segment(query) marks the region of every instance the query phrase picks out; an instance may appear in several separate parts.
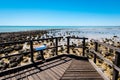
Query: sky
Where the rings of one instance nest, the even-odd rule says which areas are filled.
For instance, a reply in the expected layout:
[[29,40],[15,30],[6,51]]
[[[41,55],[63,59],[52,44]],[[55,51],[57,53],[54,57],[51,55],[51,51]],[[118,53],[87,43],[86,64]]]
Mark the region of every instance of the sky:
[[5,25],[20,26],[41,26],[120,26],[120,0],[0,0],[0,24],[1,26]]

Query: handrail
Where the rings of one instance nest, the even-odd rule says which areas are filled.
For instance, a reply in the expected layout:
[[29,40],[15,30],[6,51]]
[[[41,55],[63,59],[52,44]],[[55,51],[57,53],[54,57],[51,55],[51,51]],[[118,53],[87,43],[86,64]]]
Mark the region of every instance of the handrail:
[[95,54],[100,58],[106,62],[106,63],[120,72],[120,68],[108,60],[104,58],[101,54],[92,49],[88,51],[92,52],[91,53]]
[[118,52],[120,52],[120,48],[115,47],[105,43],[103,43],[97,40],[94,40],[94,42],[97,42],[99,44],[109,48],[114,50]]
[[[93,40],[91,41],[95,43],[95,50],[88,50],[91,51],[94,55],[94,63],[96,63],[96,57],[97,59],[96,55],[97,56],[103,60],[109,65],[113,68],[113,78],[111,79],[116,80],[118,79],[119,71],[120,73],[120,68],[118,67],[120,64],[120,49],[112,46],[108,44],[100,42],[96,40]],[[115,51],[115,59],[114,63],[112,63],[106,59],[100,54],[96,51],[98,51],[98,44],[102,45]]]
[[[55,46],[53,47],[49,47],[43,50],[50,49],[55,48],[55,54],[58,55],[58,47],[61,47],[63,45],[58,45],[58,42],[60,38],[64,38],[62,37],[54,37],[52,38],[48,38],[40,39],[28,40],[20,41],[8,42],[4,43],[0,43],[0,46],[5,45],[12,44],[16,44],[28,42],[30,46],[29,50],[30,49],[31,50],[26,52],[15,54],[9,55],[1,57],[0,56],[0,61],[2,58],[6,58],[19,55],[30,54],[31,63],[32,61],[33,63],[33,64],[37,62],[35,60],[34,62],[33,54],[34,52],[38,52],[39,51],[35,51],[33,48],[33,42],[35,41],[46,40],[50,40],[55,39]],[[85,47],[86,49],[85,44],[85,40],[89,38],[81,37],[66,37],[69,41],[68,40],[67,45],[68,49],[70,46],[69,43],[70,39],[82,39],[83,40],[82,43],[83,43],[82,46],[77,47],[79,46],[76,47],[78,48],[83,48],[83,57],[85,53]],[[41,54],[44,58],[43,54],[43,51],[42,49]],[[72,46],[70,47],[75,47],[76,46]],[[13,68],[19,67],[17,66]],[[43,59],[43,58],[42,57],[42,59]],[[42,61],[42,60],[41,59],[41,61]],[[3,71],[4,73],[4,70]]]
[[[15,54],[5,56],[1,57],[0,56],[0,60],[3,58],[8,58],[9,57],[16,56],[24,54],[29,54],[31,52],[29,51],[27,52],[26,52]],[[49,47],[51,48],[46,48],[45,50],[56,48],[56,47]],[[33,52],[39,52],[37,51],[33,50],[35,51]],[[60,46],[62,45],[58,46],[57,47],[62,47]]]
[[83,37],[74,37],[68,36],[65,38],[77,39],[87,39],[89,38]]
[[[0,45],[4,45],[11,44],[17,44],[26,42],[30,42],[30,40],[24,40],[22,41],[14,41],[10,42],[0,43]],[[50,40],[58,38],[59,39],[64,37],[54,37],[52,38],[44,38],[38,39],[34,39],[31,41],[35,41],[46,40]]]
[[67,52],[69,55],[70,46],[71,48],[70,43],[70,39],[83,39],[82,44],[83,42],[82,46],[83,50],[83,57],[85,55],[85,51],[86,47],[85,44],[85,40],[89,38],[81,37],[72,37],[68,36],[66,37],[67,39]]

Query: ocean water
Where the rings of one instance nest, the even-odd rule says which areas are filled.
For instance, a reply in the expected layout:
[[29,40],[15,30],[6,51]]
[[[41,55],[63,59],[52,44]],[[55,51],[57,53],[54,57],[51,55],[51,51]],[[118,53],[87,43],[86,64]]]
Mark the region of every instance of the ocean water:
[[58,34],[63,34],[60,36],[69,36],[65,34],[67,33],[65,32],[70,33],[70,35],[75,35],[79,37],[85,37],[97,39],[106,38],[112,38],[114,36],[118,36],[120,41],[120,26],[0,26],[0,33],[9,32],[13,32],[26,31],[37,30],[41,30],[56,29],[60,29],[58,30],[52,30],[53,34],[48,34],[51,35],[58,36]]
[[118,26],[0,26],[0,32],[13,32],[24,31],[37,30],[41,30],[54,29],[68,29],[66,30],[70,29],[68,30],[73,29],[71,30],[75,29],[73,30],[78,29],[76,30],[80,29],[78,30],[83,29],[89,29],[94,30],[95,29],[99,30],[104,29],[110,29],[108,30],[113,29],[120,29],[120,27]]

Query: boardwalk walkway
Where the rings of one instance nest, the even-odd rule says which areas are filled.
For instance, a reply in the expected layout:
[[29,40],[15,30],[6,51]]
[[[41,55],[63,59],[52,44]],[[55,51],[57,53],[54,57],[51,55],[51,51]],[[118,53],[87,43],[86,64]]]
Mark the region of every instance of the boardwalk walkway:
[[57,59],[52,60],[39,65],[34,66],[23,70],[21,69],[22,70],[15,73],[13,73],[9,75],[7,75],[0,77],[0,80],[103,80],[103,79],[93,67],[88,61],[89,60],[79,60],[75,58],[73,58],[66,56],[62,56],[64,57],[61,57]]
[[77,60],[73,59],[72,62],[69,67],[65,72],[61,80],[103,80],[103,79],[93,67],[88,61],[82,60]]

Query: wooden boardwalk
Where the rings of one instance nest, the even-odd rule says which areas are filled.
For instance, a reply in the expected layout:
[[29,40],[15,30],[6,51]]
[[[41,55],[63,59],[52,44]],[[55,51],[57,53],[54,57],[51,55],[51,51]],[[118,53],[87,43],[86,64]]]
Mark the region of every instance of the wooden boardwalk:
[[72,62],[69,67],[64,74],[61,79],[62,80],[103,80],[103,79],[93,67],[88,61],[82,60],[77,60],[73,59]]
[[70,58],[70,57],[65,56],[54,60],[52,60],[48,62],[46,62],[42,64],[34,66],[35,67],[28,68],[24,70],[18,71],[18,72],[7,75],[0,77],[0,80],[103,80],[103,79],[93,67],[88,61],[89,60],[78,60],[74,58]]

